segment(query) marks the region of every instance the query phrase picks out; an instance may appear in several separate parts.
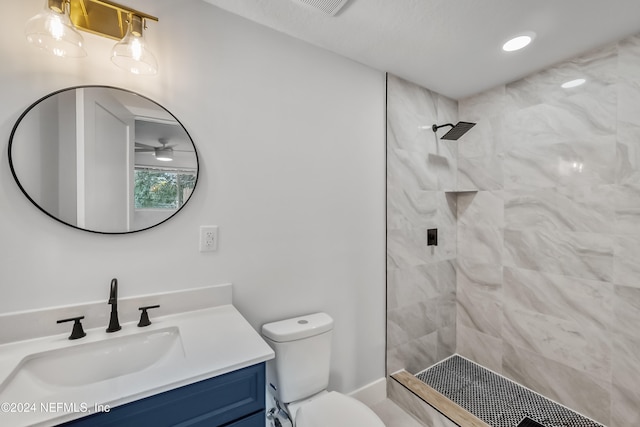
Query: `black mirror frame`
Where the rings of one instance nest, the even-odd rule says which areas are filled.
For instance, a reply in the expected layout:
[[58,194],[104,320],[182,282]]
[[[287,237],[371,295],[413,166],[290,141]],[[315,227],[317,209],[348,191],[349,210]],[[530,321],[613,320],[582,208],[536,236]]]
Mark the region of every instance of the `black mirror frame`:
[[[190,134],[180,120],[166,108],[157,102],[145,96],[133,91],[113,86],[103,85],[79,85],[58,90],[48,94],[40,98],[34,102],[20,115],[12,129],[9,139],[8,150],[8,160],[10,169],[15,182],[28,200],[41,211],[54,220],[65,225],[79,230],[96,234],[115,235],[131,234],[151,229],[156,227],[166,222],[175,216],[188,204],[196,190],[200,173],[200,168],[198,152],[197,148]],[[140,97],[158,106],[171,116],[182,128],[193,145],[196,162],[196,179],[192,193],[188,199],[171,215],[165,219],[151,226],[135,230],[119,232],[111,232],[87,229],[64,221],[55,216],[47,211],[36,202],[26,191],[20,182],[16,173],[12,159],[12,148],[15,134],[23,118],[41,102],[60,93],[83,88],[97,88],[112,89],[129,93]]]

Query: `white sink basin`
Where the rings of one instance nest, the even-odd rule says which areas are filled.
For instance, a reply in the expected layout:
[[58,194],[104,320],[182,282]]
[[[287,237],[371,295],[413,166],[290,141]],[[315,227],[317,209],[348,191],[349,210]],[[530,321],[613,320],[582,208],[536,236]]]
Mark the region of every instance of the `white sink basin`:
[[114,379],[126,375],[143,371],[177,359],[184,358],[184,351],[179,330],[176,326],[119,336],[115,335],[106,339],[84,343],[78,340],[77,344],[51,350],[30,354],[24,358],[0,385],[0,396],[11,395],[35,387],[60,390],[61,388],[78,387]]
[[22,374],[31,376],[35,379],[54,386],[80,386],[110,379],[136,372],[152,367],[166,357],[171,355],[184,357],[178,328],[174,327],[125,336],[116,336],[107,340],[88,343],[79,343],[75,346],[34,354],[26,357],[18,368],[18,375],[14,375],[14,380]]

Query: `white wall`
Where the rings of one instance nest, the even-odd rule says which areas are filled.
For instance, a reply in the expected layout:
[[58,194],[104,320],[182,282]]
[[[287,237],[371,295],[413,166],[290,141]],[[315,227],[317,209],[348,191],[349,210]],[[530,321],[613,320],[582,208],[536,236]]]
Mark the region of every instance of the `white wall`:
[[[105,299],[105,311],[109,280],[118,276],[122,297],[233,281],[235,305],[256,328],[265,322],[318,310],[329,312],[336,321],[331,387],[346,392],[384,376],[385,274],[385,193],[384,124],[385,94],[384,74],[223,12],[198,0],[139,0],[125,3],[160,17],[159,23],[151,23],[147,36],[158,57],[161,73],[153,78],[135,77],[112,66],[107,55],[114,42],[84,33],[90,54],[88,58],[62,60],[41,53],[24,42],[23,23],[41,7],[41,0],[5,3],[1,22],[0,53],[4,61],[0,71],[0,133],[7,142],[12,127],[21,112],[39,97],[57,89],[82,84],[107,84],[133,90],[159,102],[179,118],[193,137],[200,155],[200,179],[193,198],[178,216],[153,230],[127,235],[98,235],[71,229],[43,215],[21,194],[9,171],[5,141],[0,156],[0,313]],[[198,227],[204,224],[220,225],[220,250],[215,253],[198,253]]]

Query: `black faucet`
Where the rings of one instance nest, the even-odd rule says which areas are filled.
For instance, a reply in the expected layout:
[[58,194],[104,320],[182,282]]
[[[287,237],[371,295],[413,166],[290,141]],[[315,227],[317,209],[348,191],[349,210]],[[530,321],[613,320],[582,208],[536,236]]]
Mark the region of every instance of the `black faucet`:
[[117,304],[117,292],[118,286],[116,277],[111,281],[110,290],[110,294],[108,302],[111,306],[111,309],[109,325],[105,332],[109,332],[107,333],[115,332],[121,329],[118,319]]

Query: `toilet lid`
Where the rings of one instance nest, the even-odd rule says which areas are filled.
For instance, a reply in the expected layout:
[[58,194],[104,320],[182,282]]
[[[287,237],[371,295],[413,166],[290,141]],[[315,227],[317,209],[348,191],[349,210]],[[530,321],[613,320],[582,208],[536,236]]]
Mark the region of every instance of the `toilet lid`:
[[336,392],[330,392],[301,406],[296,413],[296,427],[385,427],[384,424],[371,409],[361,402],[355,399]]

